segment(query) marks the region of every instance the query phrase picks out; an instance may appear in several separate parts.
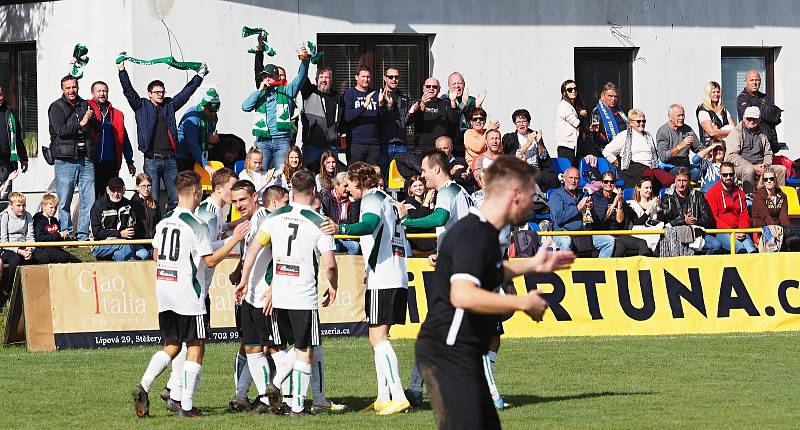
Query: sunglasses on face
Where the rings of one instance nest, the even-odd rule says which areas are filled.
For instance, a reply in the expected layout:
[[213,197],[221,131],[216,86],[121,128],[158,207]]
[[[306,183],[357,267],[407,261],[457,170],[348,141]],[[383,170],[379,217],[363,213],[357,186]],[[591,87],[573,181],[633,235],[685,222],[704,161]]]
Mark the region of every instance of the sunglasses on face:
[[773,176],[769,177],[763,177],[763,180],[766,182],[774,182],[776,178]]
[[644,119],[640,120],[632,120],[632,122],[638,124],[642,125],[646,124],[647,121]]
[[564,91],[569,92],[574,92],[576,91],[576,87],[569,87],[564,89],[566,90]]
[[425,85],[425,88],[430,89],[436,89],[440,87],[437,85]]
[[721,177],[733,177],[734,175],[734,173],[721,173]]
[[603,182],[601,183],[606,184],[614,184],[616,182],[615,180],[605,179],[601,181]]
[[474,117],[473,116],[472,121],[485,121],[485,118],[483,117]]
[[390,80],[398,80],[400,77],[400,75],[385,75],[386,78]]

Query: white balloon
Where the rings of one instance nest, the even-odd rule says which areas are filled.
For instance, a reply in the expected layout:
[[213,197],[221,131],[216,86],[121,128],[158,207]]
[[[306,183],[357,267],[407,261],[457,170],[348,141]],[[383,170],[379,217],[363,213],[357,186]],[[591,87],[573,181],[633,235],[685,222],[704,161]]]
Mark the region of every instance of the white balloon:
[[150,5],[156,17],[161,18],[168,16],[170,11],[174,5],[174,0],[150,0]]

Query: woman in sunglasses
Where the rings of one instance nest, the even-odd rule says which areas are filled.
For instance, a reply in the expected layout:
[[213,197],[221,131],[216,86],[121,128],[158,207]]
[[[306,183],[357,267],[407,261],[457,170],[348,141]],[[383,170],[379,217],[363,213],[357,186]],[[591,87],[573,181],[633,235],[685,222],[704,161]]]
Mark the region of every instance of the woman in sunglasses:
[[588,113],[586,107],[578,96],[577,83],[573,80],[566,80],[561,85],[561,99],[558,105],[555,120],[555,137],[558,157],[567,158],[572,166],[578,167],[578,163],[576,155],[577,147],[581,138],[582,128],[587,128],[580,125],[588,125]]
[[[603,172],[601,190],[591,194],[593,223],[588,227],[592,230],[604,231],[624,229],[628,222],[627,218],[634,216],[623,200],[621,191],[615,188],[616,178],[613,172]],[[646,240],[631,236],[614,236],[614,257],[623,257],[627,255],[651,255]]]
[[758,188],[754,191],[751,221],[753,227],[761,227],[773,225],[784,226],[789,226],[787,195],[780,188],[777,184],[776,180],[777,176],[774,169],[771,166],[766,168],[759,182]]
[[658,159],[656,146],[653,136],[645,130],[646,118],[644,112],[634,107],[628,113],[628,128],[618,133],[614,139],[603,149],[603,156],[618,169],[620,177],[623,181],[626,188],[631,188],[635,186],[639,179],[646,176],[651,178],[656,189],[671,186],[674,182],[674,176],[667,172],[658,168]]
[[490,129],[499,129],[499,121],[491,121],[487,127],[487,114],[482,108],[478,107],[473,110],[469,117],[471,128],[465,131],[464,135],[465,155],[465,159],[470,166],[473,160],[481,154],[486,151],[487,147],[486,148],[485,132]]

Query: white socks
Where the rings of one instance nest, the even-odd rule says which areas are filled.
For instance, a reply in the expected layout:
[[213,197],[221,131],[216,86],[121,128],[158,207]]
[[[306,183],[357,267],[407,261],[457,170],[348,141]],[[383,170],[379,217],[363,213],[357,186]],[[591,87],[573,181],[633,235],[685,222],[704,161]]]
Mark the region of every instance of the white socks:
[[[247,363],[249,370],[257,389],[259,395],[263,396],[266,394],[267,388],[270,383],[270,376],[269,363],[267,358],[262,351],[257,353],[247,353]],[[268,402],[266,398],[262,397],[261,401],[266,403]]]
[[312,363],[311,384],[313,400],[315,404],[325,400],[324,391],[324,354],[322,345],[316,345],[313,350]]
[[240,352],[242,351],[238,351],[234,361],[234,382],[236,386],[236,396],[240,398],[246,398],[252,381],[252,376],[248,364],[247,357]]
[[387,383],[393,400],[398,401],[406,400],[399,374],[399,367],[396,354],[392,347],[391,343],[387,340],[381,342],[374,347],[374,351],[376,363],[381,369],[383,376]]
[[296,361],[293,367],[293,382],[295,386],[292,391],[293,398],[291,407],[293,412],[297,413],[303,411],[304,407],[304,401],[310,380],[311,376],[311,365],[308,363]]
[[424,381],[422,377],[416,362],[414,362],[410,379],[409,384],[409,389],[413,391],[421,393],[423,390],[423,385]]
[[378,391],[377,400],[380,402],[387,402],[391,400],[390,395],[390,391],[388,383],[383,371],[383,366],[380,365],[380,361],[376,350],[374,350],[374,357]]
[[273,383],[277,386],[282,386],[283,381],[287,378],[292,371],[295,360],[295,350],[293,348],[287,351],[282,350],[272,354],[272,357],[276,367],[275,375],[273,377]]
[[170,363],[171,359],[167,353],[162,350],[157,352],[153,355],[143,376],[140,383],[143,388],[148,393],[152,383],[163,371]]
[[184,362],[185,364],[188,349],[185,343],[183,343],[178,354],[172,361],[170,376],[166,386],[170,389],[170,398],[176,402],[180,402],[182,395],[182,381]]
[[184,365],[183,385],[183,389],[181,401],[181,406],[184,411],[190,411],[193,407],[193,397],[196,385],[198,384],[201,372],[201,365],[195,362],[190,361],[186,361]]
[[482,357],[483,365],[486,379],[488,384],[489,390],[493,400],[497,400],[501,398],[496,384],[494,378],[494,370],[496,359],[497,352],[490,351]]

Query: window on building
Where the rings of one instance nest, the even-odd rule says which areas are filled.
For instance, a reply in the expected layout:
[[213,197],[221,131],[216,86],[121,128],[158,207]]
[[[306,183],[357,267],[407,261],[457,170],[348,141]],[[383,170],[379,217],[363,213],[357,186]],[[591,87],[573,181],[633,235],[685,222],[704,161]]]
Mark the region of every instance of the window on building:
[[383,73],[387,67],[397,68],[400,72],[401,77],[399,88],[413,100],[419,98],[422,84],[429,73],[428,57],[429,53],[428,36],[412,35],[336,34],[318,34],[317,39],[318,50],[326,52],[320,62],[320,66],[330,67],[333,72],[334,88],[341,93],[354,85],[355,71],[360,64],[365,64],[373,70],[373,88],[380,88],[383,84]]
[[595,105],[599,99],[601,87],[608,82],[616,84],[620,90],[620,98],[619,103],[625,112],[633,106],[633,64],[636,48],[574,48],[574,73],[580,97],[588,107]]
[[19,114],[19,118],[28,155],[32,157],[36,156],[38,152],[37,86],[36,48],[34,42],[0,44],[0,85],[3,89],[5,99]]
[[734,120],[739,121],[736,102],[737,97],[744,88],[744,81],[747,70],[755,69],[761,74],[761,91],[766,93],[774,101],[774,68],[775,48],[729,48],[723,47],[721,51],[721,83],[723,94],[723,101]]

